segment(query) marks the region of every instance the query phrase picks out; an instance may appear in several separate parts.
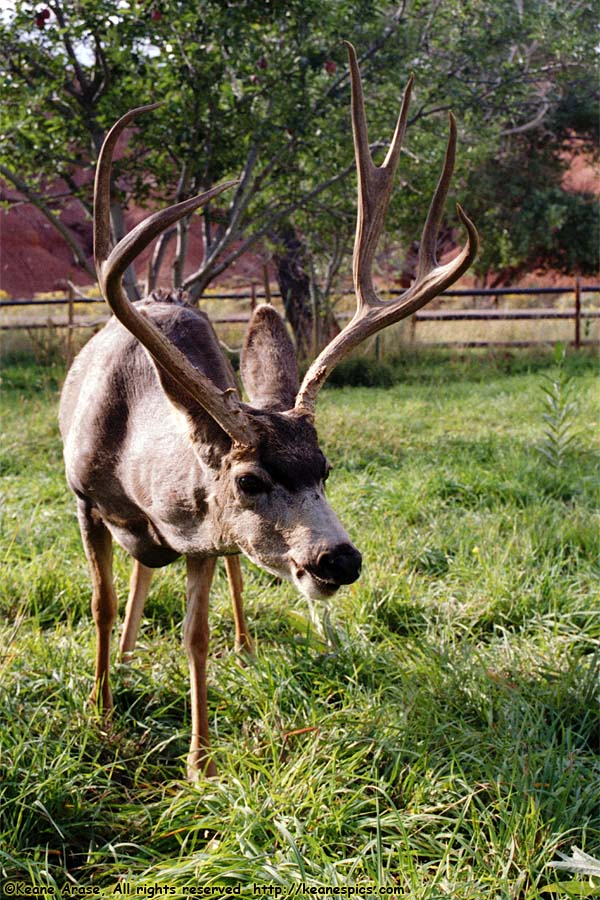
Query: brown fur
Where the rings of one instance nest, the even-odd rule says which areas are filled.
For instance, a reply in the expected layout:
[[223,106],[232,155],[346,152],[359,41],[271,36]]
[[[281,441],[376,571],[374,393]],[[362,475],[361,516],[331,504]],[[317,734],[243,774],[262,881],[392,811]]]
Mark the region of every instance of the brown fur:
[[[298,380],[293,348],[282,321],[273,309],[262,307],[253,315],[244,349],[242,376],[253,406],[243,405],[255,438],[252,446],[238,446],[174,378],[157,365],[123,326],[113,320],[86,345],[69,372],[61,397],[60,418],[68,483],[77,496],[81,530],[94,582],[94,616],[99,637],[94,699],[106,706],[112,702],[108,680],[109,641],[117,606],[110,576],[111,536],[135,559],[121,650],[131,654],[153,568],[165,566],[181,555],[187,557],[191,603],[185,633],[193,687],[193,733],[189,759],[190,774],[202,765],[214,771],[207,754],[208,741],[205,687],[208,593],[216,556],[226,555],[236,624],[236,647],[252,648],[243,612],[239,566],[230,555],[242,552],[269,571],[293,580],[301,591],[313,597],[330,596],[339,586],[359,576],[360,557],[325,499],[323,484],[329,468],[310,419],[291,410]],[[205,315],[186,305],[184,297],[159,294],[136,306],[220,390],[237,390],[234,374]],[[250,479],[262,487],[257,493],[247,493],[242,486]],[[335,554],[345,554],[346,568],[335,568]]]

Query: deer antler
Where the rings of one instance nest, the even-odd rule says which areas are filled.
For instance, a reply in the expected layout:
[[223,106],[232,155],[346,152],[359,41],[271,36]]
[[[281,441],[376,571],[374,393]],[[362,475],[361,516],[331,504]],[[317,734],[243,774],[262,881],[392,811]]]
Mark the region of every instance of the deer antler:
[[438,265],[436,257],[437,236],[453,170],[456,146],[456,126],[454,117],[450,114],[450,133],[442,172],[433,197],[422,234],[416,278],[413,284],[396,299],[385,302],[378,297],[372,284],[372,264],[391,194],[405,129],[412,86],[412,77],[407,84],[398,121],[387,156],[380,167],[375,166],[370,152],[361,80],[355,49],[350,43],[345,42],[348,50],[351,76],[353,132],[358,179],[358,209],[353,261],[353,277],[357,301],[356,313],[348,325],[319,355],[310,366],[302,383],[295,402],[295,413],[314,417],[317,393],[336,364],[355,347],[374,333],[412,314],[448,287],[464,273],[475,257],[478,247],[478,236],[474,225],[457,204],[458,215],[467,232],[467,243],[458,256],[446,265]]
[[234,180],[225,182],[202,194],[154,213],[139,224],[110,251],[110,176],[113,152],[118,139],[126,126],[137,116],[156,108],[161,104],[152,104],[131,110],[118,120],[106,137],[101,149],[97,165],[94,195],[94,255],[98,279],[105,299],[116,317],[140,342],[160,366],[178,382],[193,399],[197,401],[238,445],[251,446],[256,440],[250,420],[232,391],[221,392],[211,380],[193,366],[183,353],[127,298],[121,283],[122,276],[128,266],[157,235],[183,217],[205,204],[238,182]]

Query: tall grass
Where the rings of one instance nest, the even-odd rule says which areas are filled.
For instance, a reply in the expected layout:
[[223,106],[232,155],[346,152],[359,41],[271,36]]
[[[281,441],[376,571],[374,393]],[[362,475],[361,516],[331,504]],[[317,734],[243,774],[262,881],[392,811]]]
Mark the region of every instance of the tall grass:
[[[366,376],[348,368],[337,380],[359,382],[323,391],[318,425],[333,470],[330,499],[365,557],[363,576],[311,618],[304,600],[251,565],[245,565],[247,611],[257,648],[256,658],[242,668],[232,651],[232,627],[224,572],[219,569],[212,596],[209,706],[219,778],[190,786],[182,781],[189,726],[186,664],[180,641],[185,573],[180,562],[157,573],[133,664],[114,666],[115,716],[105,725],[85,707],[93,663],[93,630],[88,612],[89,582],[71,498],[64,483],[55,416],[60,369],[38,367],[26,358],[5,361],[0,465],[4,478],[2,510],[0,796],[0,865],[4,881],[56,887],[55,897],[98,886],[100,896],[147,895],[170,887],[170,896],[185,897],[198,887],[272,885],[284,890],[377,887],[415,900],[549,897],[596,889],[593,876],[568,876],[548,866],[575,847],[598,857],[600,844],[600,779],[598,550],[595,363],[586,355],[563,362],[577,393],[580,440],[566,449],[559,472],[537,453],[544,426],[540,385],[555,363],[551,356],[430,353],[391,365],[382,388],[359,386]],[[124,554],[116,551],[116,582],[123,598],[130,568]]]

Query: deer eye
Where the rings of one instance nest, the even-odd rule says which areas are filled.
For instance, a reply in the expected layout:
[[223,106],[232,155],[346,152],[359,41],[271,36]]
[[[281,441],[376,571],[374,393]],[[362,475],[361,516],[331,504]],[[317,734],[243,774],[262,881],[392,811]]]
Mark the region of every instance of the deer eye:
[[254,496],[268,492],[270,488],[267,483],[257,476],[253,475],[242,475],[237,480],[237,486],[245,495]]

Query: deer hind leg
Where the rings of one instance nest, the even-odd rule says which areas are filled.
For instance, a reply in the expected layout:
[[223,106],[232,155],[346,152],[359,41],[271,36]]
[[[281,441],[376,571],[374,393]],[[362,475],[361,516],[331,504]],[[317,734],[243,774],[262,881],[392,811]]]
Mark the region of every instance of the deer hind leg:
[[210,745],[208,720],[206,667],[209,642],[208,608],[209,594],[217,558],[199,559],[187,557],[187,611],[184,627],[184,642],[188,658],[190,672],[191,690],[192,733],[187,763],[187,775],[190,780],[194,780],[202,770],[209,776],[216,776],[216,767],[210,756]]
[[120,643],[120,654],[122,659],[128,659],[135,648],[140,623],[146,599],[149,591],[153,570],[134,559],[133,569],[130,580],[128,597],[123,628]]
[[91,607],[96,629],[96,654],[94,687],[90,696],[90,702],[97,704],[104,713],[112,709],[113,703],[109,680],[110,650],[111,634],[117,611],[117,600],[112,578],[112,539],[110,533],[97,512],[86,501],[78,500],[78,516],[82,538],[91,573],[92,583],[92,596]]
[[240,559],[239,555],[225,557],[225,563],[233,609],[235,628],[235,649],[237,653],[244,652],[252,655],[254,651],[253,643],[248,631],[243,608],[243,584]]

